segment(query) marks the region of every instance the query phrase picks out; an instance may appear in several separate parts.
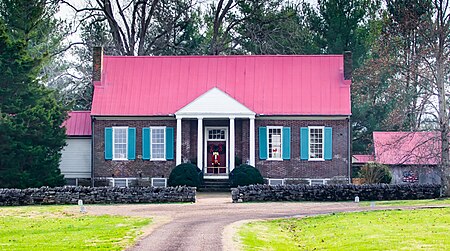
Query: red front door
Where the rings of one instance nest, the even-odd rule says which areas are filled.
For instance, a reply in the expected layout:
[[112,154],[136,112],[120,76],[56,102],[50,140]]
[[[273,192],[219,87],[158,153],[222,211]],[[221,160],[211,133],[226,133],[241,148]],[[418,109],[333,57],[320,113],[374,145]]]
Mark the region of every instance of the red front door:
[[226,156],[226,141],[208,141],[207,144],[207,173],[210,174],[226,174],[227,159]]

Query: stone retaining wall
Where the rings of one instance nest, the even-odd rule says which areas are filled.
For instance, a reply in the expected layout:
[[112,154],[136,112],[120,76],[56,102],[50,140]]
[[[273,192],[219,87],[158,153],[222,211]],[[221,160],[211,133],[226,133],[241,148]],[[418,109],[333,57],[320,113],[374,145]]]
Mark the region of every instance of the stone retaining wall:
[[355,196],[359,196],[361,201],[382,200],[402,200],[425,199],[438,198],[440,195],[440,185],[432,184],[413,184],[391,185],[384,184],[362,185],[353,185],[348,184],[344,185],[318,185],[314,186],[304,185],[279,185],[275,186],[263,185],[253,185],[235,188],[231,190],[233,202],[266,201],[354,201]]
[[0,189],[0,206],[34,205],[47,204],[77,204],[79,199],[83,200],[84,204],[101,204],[124,203],[150,203],[173,202],[195,202],[196,198],[196,187],[169,187],[165,188],[147,187],[133,187],[129,188],[115,187],[57,187],[55,188],[43,187],[41,188],[17,189]]

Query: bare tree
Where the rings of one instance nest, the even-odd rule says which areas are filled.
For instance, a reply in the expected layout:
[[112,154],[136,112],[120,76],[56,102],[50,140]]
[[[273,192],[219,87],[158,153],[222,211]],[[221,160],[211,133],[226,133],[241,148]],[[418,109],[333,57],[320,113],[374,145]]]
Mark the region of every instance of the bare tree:
[[439,105],[438,107],[439,129],[441,133],[441,170],[442,174],[441,176],[443,189],[443,195],[450,196],[450,162],[449,139],[450,131],[449,124],[448,95],[449,97],[448,87],[450,79],[450,62],[449,58],[450,48],[450,2],[447,0],[434,0],[433,3],[434,11],[433,19],[430,26],[431,34],[430,38],[431,52],[430,57],[426,59],[428,65],[432,82],[437,93],[437,97]]
[[63,4],[70,6],[76,12],[82,16],[81,21],[92,22],[100,22],[107,21],[117,54],[124,55],[145,55],[158,54],[157,48],[155,44],[160,43],[169,42],[170,34],[184,27],[190,20],[190,12],[194,3],[190,0],[88,0],[83,7],[77,7],[72,0],[62,0]]
[[211,39],[209,45],[209,55],[218,55],[223,52],[226,48],[227,44],[231,43],[231,38],[230,33],[233,27],[237,25],[241,20],[231,13],[236,9],[237,3],[233,0],[219,0],[216,5],[212,4],[211,7],[211,12],[213,17],[212,24],[212,30]]
[[[382,128],[374,128],[378,130],[406,130],[410,131],[431,130],[440,131],[434,138],[429,140],[439,142],[439,152],[435,156],[440,159],[442,195],[450,196],[450,161],[449,138],[450,134],[449,121],[450,114],[448,109],[450,93],[448,89],[450,78],[450,11],[449,0],[433,0],[429,1],[415,0],[386,0],[387,11],[386,16],[387,24],[385,24],[378,44],[372,52],[374,56],[358,71],[363,81],[355,84],[355,89],[358,94],[354,102],[374,103],[368,107],[379,107],[386,110],[377,111],[368,109],[371,114],[379,114],[384,122],[380,124]],[[384,116],[388,112],[390,116]]]

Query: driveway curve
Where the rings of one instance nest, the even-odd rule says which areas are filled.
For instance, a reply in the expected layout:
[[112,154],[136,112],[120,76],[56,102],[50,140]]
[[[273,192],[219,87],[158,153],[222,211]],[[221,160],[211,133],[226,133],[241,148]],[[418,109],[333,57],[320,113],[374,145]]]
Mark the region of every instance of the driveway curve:
[[[171,251],[224,250],[224,244],[228,244],[233,241],[230,236],[223,238],[223,233],[226,226],[239,221],[247,220],[289,217],[296,217],[337,212],[361,211],[375,209],[368,207],[363,207],[351,202],[323,202],[319,203],[309,202],[298,203],[294,202],[241,203],[232,203],[230,193],[197,193],[197,203],[165,204],[146,204],[99,206],[93,205],[86,208],[90,214],[107,214],[146,217],[152,217],[156,221],[134,247],[130,247],[130,251],[150,250],[155,251],[163,250]],[[230,249],[230,245],[226,245],[226,249]],[[377,209],[386,209],[386,207],[381,207]]]

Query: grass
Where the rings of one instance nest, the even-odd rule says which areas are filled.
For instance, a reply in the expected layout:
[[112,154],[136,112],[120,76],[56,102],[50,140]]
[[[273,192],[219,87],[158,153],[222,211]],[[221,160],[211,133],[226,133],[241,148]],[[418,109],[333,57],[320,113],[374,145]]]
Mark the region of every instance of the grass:
[[98,216],[84,215],[80,213],[69,213],[70,206],[31,206],[27,207],[0,207],[0,250],[122,250],[132,244],[141,233],[141,228],[151,223],[151,219],[133,217],[113,216],[108,215]]
[[[446,205],[450,205],[450,198],[447,198],[443,199],[437,199],[417,200],[404,200],[384,201],[375,201],[375,205],[378,206],[421,206]],[[371,202],[365,201],[364,202],[360,202],[359,206],[370,206]]]
[[435,209],[402,210],[343,213],[299,219],[287,219],[252,222],[244,225],[239,229],[238,234],[245,250],[450,250],[450,208],[439,208]]

